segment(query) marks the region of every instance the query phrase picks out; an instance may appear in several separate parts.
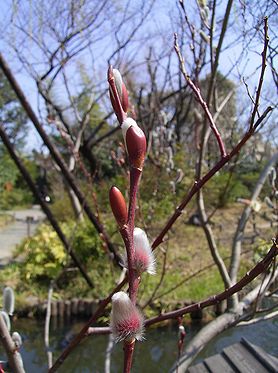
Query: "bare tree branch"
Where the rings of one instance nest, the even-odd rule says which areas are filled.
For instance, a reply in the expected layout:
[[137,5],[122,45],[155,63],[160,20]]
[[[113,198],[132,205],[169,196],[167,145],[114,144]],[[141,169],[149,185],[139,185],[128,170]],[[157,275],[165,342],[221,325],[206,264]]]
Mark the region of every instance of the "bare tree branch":
[[232,252],[229,271],[232,283],[236,282],[239,265],[241,252],[241,245],[244,235],[244,231],[248,220],[252,211],[252,206],[259,196],[262,189],[269,173],[271,169],[278,161],[278,153],[273,155],[273,156],[266,165],[261,173],[259,178],[255,186],[250,200],[250,204],[245,207],[240,218],[235,235],[233,239]]
[[0,136],[8,151],[12,159],[13,159],[29,187],[39,202],[50,223],[57,234],[63,245],[66,251],[70,256],[89,286],[93,288],[94,286],[91,280],[73,251],[67,239],[53,215],[47,204],[41,196],[36,186],[32,180],[28,172],[19,157],[17,156],[9,139],[5,132],[4,128],[2,124],[0,124]]

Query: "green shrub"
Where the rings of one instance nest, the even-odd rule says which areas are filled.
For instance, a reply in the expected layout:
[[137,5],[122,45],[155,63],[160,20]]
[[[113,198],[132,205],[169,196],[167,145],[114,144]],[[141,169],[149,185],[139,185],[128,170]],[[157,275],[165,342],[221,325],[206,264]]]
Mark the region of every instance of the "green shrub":
[[213,206],[224,207],[228,204],[235,201],[238,197],[243,198],[248,198],[250,195],[250,193],[246,185],[245,185],[239,180],[236,174],[231,175],[226,172],[215,175],[204,188],[204,194],[207,203]]
[[82,223],[79,222],[77,226],[75,222],[71,222],[65,226],[65,231],[68,237],[72,237],[72,241],[73,249],[83,263],[85,264],[91,259],[97,259],[101,258],[105,256],[105,252],[103,248],[103,242],[90,221],[86,220]]
[[70,199],[68,195],[64,190],[60,190],[58,196],[51,196],[52,198],[51,205],[51,209],[54,215],[59,222],[67,222],[74,219],[75,218],[74,213]]
[[[13,209],[16,207],[21,207],[32,204],[34,200],[33,196],[24,180],[13,161],[8,154],[5,152],[0,155],[1,160],[0,165],[0,209],[3,210]],[[24,158],[25,165],[29,169],[33,164],[29,160],[29,162]],[[12,187],[7,189],[5,188],[8,183]],[[0,151],[1,154],[1,148]]]
[[[36,234],[32,237],[25,239],[16,251],[16,255],[23,255],[25,260],[21,268],[21,276],[24,280],[33,281],[39,281],[48,284],[50,279],[56,278],[63,268],[69,263],[70,259],[55,231],[48,224],[43,224],[38,229]],[[106,254],[102,247],[102,242],[99,236],[90,222],[86,221],[77,225],[72,221],[61,225],[63,231],[72,245],[72,248],[82,264],[86,267],[94,259],[100,258]]]
[[49,225],[44,224],[39,227],[37,232],[33,237],[25,239],[16,251],[16,255],[24,255],[25,261],[21,268],[21,275],[25,281],[34,280],[51,279],[58,275],[61,269],[67,262],[67,256],[61,243],[56,234]]
[[6,210],[13,209],[16,207],[22,207],[30,205],[33,201],[33,197],[31,193],[27,191],[23,191],[19,189],[14,189],[10,190],[3,190],[0,194],[0,209],[2,210]]

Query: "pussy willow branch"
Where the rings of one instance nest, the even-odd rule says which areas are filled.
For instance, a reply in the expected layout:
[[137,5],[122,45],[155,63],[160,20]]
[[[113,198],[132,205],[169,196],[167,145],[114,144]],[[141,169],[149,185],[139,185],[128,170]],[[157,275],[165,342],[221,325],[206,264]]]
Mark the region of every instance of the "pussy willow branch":
[[[133,304],[136,304],[137,293],[139,284],[139,280],[137,272],[134,268],[135,254],[133,239],[134,223],[135,217],[136,203],[136,199],[142,170],[131,166],[130,169],[130,192],[129,199],[128,218],[127,223],[120,231],[124,241],[126,247],[128,268],[129,296]],[[109,66],[108,73],[108,82],[112,91],[114,98],[114,102],[116,106],[115,112],[117,116],[120,123],[121,123],[125,120],[127,116],[123,109],[122,105],[116,86],[112,66]]]
[[[128,218],[127,223],[120,230],[126,248],[128,267],[129,297],[134,305],[136,304],[137,296],[140,280],[140,278],[135,268],[135,255],[134,240],[133,236],[136,205],[136,201],[142,169],[135,168],[131,164],[130,171],[130,190],[129,201]],[[115,114],[116,114],[120,123],[122,123],[127,116],[123,109],[116,87],[112,68],[110,65],[108,72],[108,81],[114,97],[114,103],[116,106]],[[129,373],[132,367],[133,355],[135,344],[135,339],[131,341],[124,339],[124,373]]]
[[209,122],[211,130],[212,130],[215,136],[220,150],[221,156],[222,158],[226,156],[226,152],[224,143],[220,134],[217,128],[211,113],[207,105],[202,96],[199,88],[197,88],[186,71],[185,68],[184,60],[181,54],[181,52],[178,43],[178,38],[176,32],[174,35],[174,48],[178,57],[180,65],[180,69],[185,79],[192,90],[197,100],[202,107]]
[[[211,170],[198,181],[195,181],[189,192],[175,211],[153,243],[151,248],[154,250],[162,243],[165,236],[182,213],[183,210],[193,197],[216,173],[218,171],[238,153],[253,134],[256,129],[273,109],[270,105],[258,119],[254,124],[251,120],[248,132],[244,135],[240,142],[232,149],[232,151],[220,160],[216,164]],[[128,282],[128,276],[115,288],[114,288],[108,297],[100,303],[99,307],[95,313],[69,345],[63,352],[49,371],[49,373],[54,373],[70,353],[80,342],[87,334],[89,327],[102,315],[105,308],[110,302],[113,295],[120,290]],[[115,82],[112,80],[111,88],[115,87]],[[117,91],[115,97],[118,97]],[[188,306],[193,307],[194,305]]]
[[[57,359],[54,364],[49,371],[49,373],[53,373],[60,367],[67,357],[71,352],[81,341],[86,335],[89,327],[96,322],[98,318],[102,315],[106,307],[110,302],[112,297],[116,292],[120,291],[122,287],[126,284],[128,280],[128,276],[126,276],[121,283],[116,286],[109,295],[109,296],[102,301],[94,314],[84,326],[78,334],[71,342],[68,346]],[[133,226],[134,228],[134,221],[136,201],[131,197],[129,206],[128,223],[124,230],[121,231],[122,236],[124,241],[126,245],[130,245],[131,242],[133,242],[133,234],[130,238],[130,227]],[[121,113],[119,120],[122,121],[126,118],[126,113],[123,111],[119,96],[116,87],[111,65],[108,71],[108,81],[113,93],[114,97],[116,101],[117,108],[119,113]],[[131,183],[131,192],[133,195],[135,187],[135,197],[137,192],[138,184],[140,177],[139,178],[136,186],[133,179]],[[134,291],[135,287],[134,287],[129,280],[129,285],[130,289],[132,289],[131,293],[136,296],[137,291]]]
[[[135,167],[129,156],[130,164],[130,175],[129,173],[130,184],[129,205],[127,221],[120,229],[121,234],[126,248],[128,274],[129,290],[129,297],[132,303],[136,305],[138,289],[140,281],[140,277],[135,267],[135,263],[134,232],[134,226],[137,194],[142,170],[141,165],[140,168]],[[110,89],[111,102],[118,120],[121,126],[127,117],[126,110],[124,110],[116,85],[113,68],[109,65],[108,74],[108,81]],[[132,365],[133,355],[135,344],[135,339],[130,340],[125,338],[124,343],[124,373],[130,373]]]
[[128,265],[129,290],[129,295],[131,300],[135,305],[136,301],[139,282],[138,275],[134,268],[135,252],[133,239],[134,223],[135,219],[136,199],[137,194],[139,185],[140,178],[142,171],[135,168],[131,168],[130,173],[130,196],[128,216],[128,220],[126,230],[127,228],[127,236],[126,234],[127,240],[123,237],[125,241],[127,251]]
[[[175,319],[186,314],[217,304],[230,297],[234,294],[240,291],[257,277],[268,269],[274,259],[278,254],[278,248],[277,241],[278,237],[276,237],[271,248],[264,258],[254,267],[249,271],[248,271],[244,277],[233,286],[218,294],[210,297],[202,301],[182,308],[177,310],[171,311],[149,319],[145,321],[145,327],[148,327],[152,325],[166,320]],[[90,328],[88,334],[106,334],[110,333],[110,328]]]
[[133,358],[133,354],[135,346],[135,340],[131,341],[131,342],[127,340],[128,341],[124,341],[124,348],[123,346],[124,352],[124,364],[123,373],[130,373],[131,371],[132,364]]
[[102,316],[104,311],[106,307],[111,301],[112,296],[117,292],[121,290],[123,286],[127,283],[127,277],[125,277],[122,281],[122,282],[118,284],[106,298],[100,302],[98,309],[96,311],[89,320],[75,337],[57,359],[51,368],[48,372],[51,373],[56,372],[57,370],[63,363],[67,357],[71,352],[84,338],[87,335],[88,329],[91,325],[95,323],[100,316]]
[[[154,250],[162,243],[165,236],[182,213],[182,211],[198,191],[201,188],[213,177],[215,173],[221,169],[233,156],[237,154],[252,135],[253,135],[254,131],[253,129],[248,131],[242,139],[228,155],[217,163],[199,182],[195,182],[187,195],[171,217],[153,243],[151,248]],[[49,373],[55,372],[74,348],[76,347],[85,336],[90,326],[102,315],[105,308],[110,302],[113,295],[120,290],[127,282],[127,276],[117,287],[113,289],[109,296],[100,303],[99,307],[95,313],[69,345],[63,352],[49,371]],[[273,109],[270,105],[264,112],[254,125],[254,129],[258,127]]]

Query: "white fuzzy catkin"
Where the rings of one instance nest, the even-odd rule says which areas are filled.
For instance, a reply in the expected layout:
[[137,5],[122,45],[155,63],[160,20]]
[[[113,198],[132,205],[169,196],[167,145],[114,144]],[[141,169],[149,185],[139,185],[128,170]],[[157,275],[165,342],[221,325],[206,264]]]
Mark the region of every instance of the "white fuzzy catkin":
[[137,227],[134,230],[134,237],[135,259],[135,264],[136,268],[139,273],[146,272],[152,275],[156,273],[156,261],[153,252],[146,234],[143,230]]
[[[135,227],[134,230],[134,245],[135,253],[134,264],[134,268],[137,272],[138,275],[142,274],[144,271],[152,275],[156,274],[156,261],[153,252],[146,234],[141,228]],[[126,253],[123,258],[123,263],[126,268],[128,267],[128,263]]]
[[121,340],[131,341],[135,339],[139,340],[143,340],[143,317],[141,313],[135,305],[131,301],[128,295],[125,292],[121,291],[114,294],[112,298],[112,310],[110,322],[110,327],[116,342],[123,341]]

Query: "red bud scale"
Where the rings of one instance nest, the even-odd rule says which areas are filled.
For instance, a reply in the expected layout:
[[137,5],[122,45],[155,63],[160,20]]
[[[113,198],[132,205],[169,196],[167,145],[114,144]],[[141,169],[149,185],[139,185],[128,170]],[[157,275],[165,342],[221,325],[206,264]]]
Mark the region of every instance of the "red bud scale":
[[108,71],[108,81],[110,86],[109,89],[111,103],[115,113],[118,119],[120,124],[121,124],[126,117],[126,113],[128,109],[128,95],[127,90],[124,83],[123,84],[122,78],[120,72],[116,69],[112,69],[111,65]]
[[126,203],[124,198],[122,194],[118,188],[114,186],[112,186],[109,193],[109,196],[111,208],[115,218],[119,226],[122,227],[126,224],[128,219],[128,215]]
[[126,138],[125,138],[128,155],[131,166],[136,167],[134,168],[142,169],[143,167],[146,151],[146,138],[144,132],[137,126],[130,126],[126,133]]

